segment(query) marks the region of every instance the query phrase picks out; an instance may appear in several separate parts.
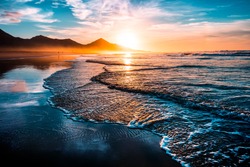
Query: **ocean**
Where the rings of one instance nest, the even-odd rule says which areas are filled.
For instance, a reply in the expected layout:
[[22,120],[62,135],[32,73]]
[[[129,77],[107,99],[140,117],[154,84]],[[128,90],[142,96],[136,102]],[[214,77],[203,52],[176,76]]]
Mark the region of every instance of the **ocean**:
[[49,100],[51,105],[62,110],[73,120],[83,120],[98,123],[112,123],[123,124],[130,128],[144,129],[159,135],[162,139],[158,146],[184,166],[250,166],[250,51],[217,51],[212,52],[168,53],[119,54],[83,55],[76,59],[71,68],[65,69],[57,72],[45,79],[44,86],[52,91],[53,95]]

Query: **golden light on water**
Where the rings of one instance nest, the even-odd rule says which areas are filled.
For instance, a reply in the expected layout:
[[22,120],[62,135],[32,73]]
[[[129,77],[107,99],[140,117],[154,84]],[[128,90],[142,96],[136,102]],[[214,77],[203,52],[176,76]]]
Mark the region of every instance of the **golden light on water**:
[[125,66],[124,67],[124,68],[126,71],[130,71],[131,69],[131,65],[132,61],[131,56],[132,58],[132,54],[128,52],[129,53],[125,53],[124,55],[123,62]]
[[128,58],[133,56],[132,55],[130,52],[126,52],[128,53],[125,53],[124,57]]
[[127,71],[130,71],[131,70],[131,66],[126,66],[123,68]]
[[123,60],[125,65],[130,65],[131,63],[131,59],[129,58],[124,58]]

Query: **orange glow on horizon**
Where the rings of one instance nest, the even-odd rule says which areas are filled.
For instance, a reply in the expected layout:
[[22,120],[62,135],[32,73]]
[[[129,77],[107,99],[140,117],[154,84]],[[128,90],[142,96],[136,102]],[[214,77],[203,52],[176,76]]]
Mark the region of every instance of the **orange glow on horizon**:
[[157,52],[182,52],[203,51],[208,51],[227,50],[249,50],[250,48],[249,47],[250,41],[246,39],[234,38],[222,38],[224,39],[218,38],[212,38],[196,37],[192,37],[194,38],[190,38],[172,39],[152,39],[151,41],[147,41],[143,50]]

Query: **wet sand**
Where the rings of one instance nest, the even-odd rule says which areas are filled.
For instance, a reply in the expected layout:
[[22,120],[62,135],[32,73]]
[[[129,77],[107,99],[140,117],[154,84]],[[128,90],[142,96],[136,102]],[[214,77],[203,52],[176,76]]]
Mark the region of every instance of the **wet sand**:
[[[23,59],[23,61],[11,60],[0,60],[1,73],[0,74],[0,82],[12,79],[18,74],[18,81],[22,81],[22,76],[24,77],[23,81],[27,87],[26,89],[20,89],[20,91],[13,91],[0,86],[0,150],[1,162],[10,165],[16,164],[30,166],[83,166],[87,167],[104,166],[125,167],[129,166],[158,167],[176,167],[181,165],[172,159],[161,149],[159,143],[162,138],[148,131],[137,129],[130,129],[126,126],[114,124],[97,124],[89,122],[77,121],[72,120],[60,110],[53,108],[48,104],[47,99],[51,96],[51,92],[45,89],[41,86],[43,77],[45,77],[59,69],[69,67],[70,63],[62,63],[62,60],[71,60],[75,57],[60,59],[56,56],[52,56],[48,61],[47,58]],[[29,78],[25,78],[27,71],[31,73],[36,77],[35,81]]]

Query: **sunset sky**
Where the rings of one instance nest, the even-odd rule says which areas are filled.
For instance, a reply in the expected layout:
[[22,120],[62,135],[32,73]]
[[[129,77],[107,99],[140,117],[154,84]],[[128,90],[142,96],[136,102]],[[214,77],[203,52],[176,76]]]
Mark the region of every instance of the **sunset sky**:
[[1,0],[0,5],[0,28],[9,33],[15,36],[25,38],[30,38],[37,35],[43,35],[55,38],[70,38],[83,44],[91,42],[101,37],[113,43],[123,44],[128,41],[122,41],[125,37],[132,41],[130,44],[131,48],[155,51],[191,51],[233,49],[250,49],[250,0]]

